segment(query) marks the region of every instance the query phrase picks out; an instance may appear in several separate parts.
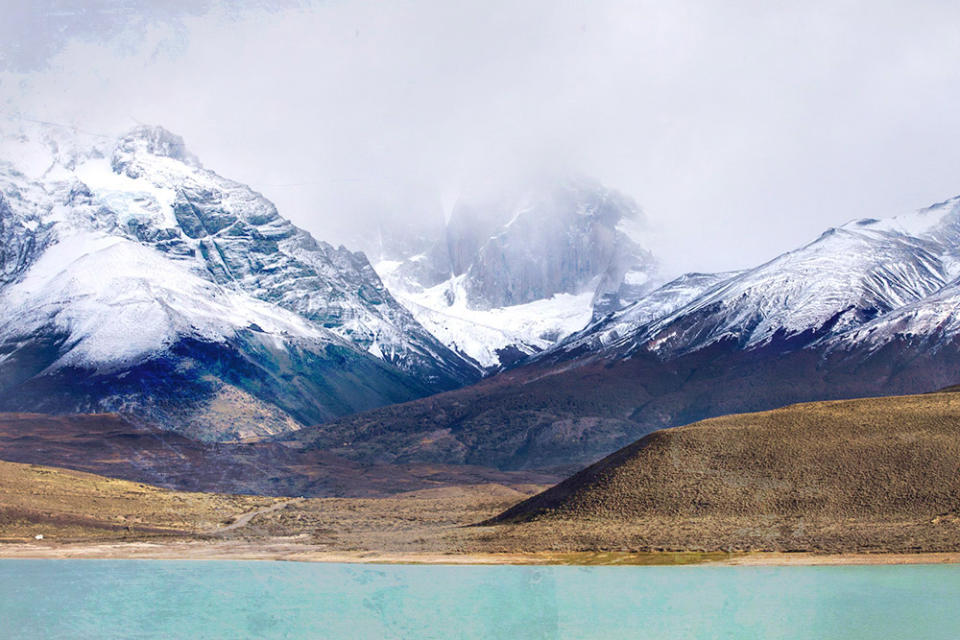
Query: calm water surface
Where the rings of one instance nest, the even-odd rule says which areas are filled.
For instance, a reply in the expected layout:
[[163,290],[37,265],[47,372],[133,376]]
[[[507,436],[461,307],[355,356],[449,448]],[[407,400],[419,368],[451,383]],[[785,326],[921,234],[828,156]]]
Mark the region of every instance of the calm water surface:
[[743,638],[960,639],[960,566],[943,565],[761,568],[735,567],[649,567],[385,566],[265,562],[94,560],[0,560],[0,638],[393,638]]

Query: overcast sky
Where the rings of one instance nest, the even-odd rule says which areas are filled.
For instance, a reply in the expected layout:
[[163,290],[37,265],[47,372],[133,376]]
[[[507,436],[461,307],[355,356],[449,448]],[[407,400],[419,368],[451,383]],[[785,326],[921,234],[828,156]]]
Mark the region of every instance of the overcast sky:
[[652,223],[650,243],[671,271],[731,269],[753,265],[854,217],[882,217],[918,208],[960,193],[960,2],[766,2],[438,1],[376,2],[278,0],[237,4],[162,0],[0,1],[0,105],[7,114],[74,124],[92,132],[116,133],[140,122],[161,124],[181,135],[209,169],[254,185],[277,203],[283,214],[324,238],[338,242],[365,212],[382,207],[385,216],[435,215],[430,203],[448,207],[464,186],[555,166],[583,172],[636,198]]

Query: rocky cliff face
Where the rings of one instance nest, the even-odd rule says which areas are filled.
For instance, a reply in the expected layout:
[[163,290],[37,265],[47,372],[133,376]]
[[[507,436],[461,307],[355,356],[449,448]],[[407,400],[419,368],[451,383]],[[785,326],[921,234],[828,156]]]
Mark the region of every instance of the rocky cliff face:
[[[494,353],[499,349],[530,353],[548,347],[593,317],[601,317],[623,307],[653,288],[657,264],[651,253],[643,248],[629,229],[643,225],[643,214],[632,200],[591,180],[566,178],[535,182],[520,189],[508,189],[493,197],[463,197],[454,208],[443,238],[427,251],[404,261],[388,263],[380,267],[392,289],[436,334],[485,365],[505,364]],[[467,341],[461,336],[466,330],[453,331],[438,316],[478,325],[474,335],[487,334],[492,326],[501,332],[495,343]],[[535,334],[519,331],[525,336],[517,342],[518,325],[532,325],[536,320],[542,330]],[[543,322],[545,313],[558,312],[554,322]],[[511,326],[497,324],[501,318],[510,318]],[[572,317],[581,318],[579,326],[570,322]]]
[[[597,292],[596,300],[608,307],[618,307],[620,288],[628,271],[652,270],[653,258],[617,227],[622,219],[638,217],[640,213],[632,202],[620,195],[594,185],[567,183],[554,190],[530,194],[515,207],[511,218],[497,229],[475,252],[465,270],[467,295],[476,307],[498,307],[522,304],[564,293],[577,294],[590,287]],[[463,215],[455,209],[454,216]]]
[[[455,387],[476,379],[479,370],[432,337],[389,293],[364,256],[318,241],[280,216],[273,204],[251,189],[203,168],[178,137],[158,127],[141,127],[116,140],[82,144],[60,131],[41,128],[4,137],[11,161],[0,167],[0,298],[7,313],[0,323],[0,404],[15,409],[42,400],[49,410],[118,410],[131,412],[206,437],[236,437],[293,429],[296,425]],[[240,406],[257,409],[248,416]]]
[[642,213],[632,200],[597,183],[583,179],[566,179],[538,185],[498,198],[461,201],[454,209],[448,226],[446,242],[450,273],[454,276],[465,275],[464,284],[470,306],[474,308],[489,308],[519,305],[561,294],[578,294],[588,289],[597,292],[596,300],[607,306],[619,306],[621,293],[630,301],[645,290],[642,285],[651,279],[656,266],[653,256],[623,230],[623,224],[642,220]]

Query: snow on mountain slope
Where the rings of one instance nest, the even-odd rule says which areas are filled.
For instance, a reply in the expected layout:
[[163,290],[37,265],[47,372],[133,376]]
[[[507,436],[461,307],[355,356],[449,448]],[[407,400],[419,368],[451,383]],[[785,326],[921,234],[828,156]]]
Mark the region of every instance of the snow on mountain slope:
[[625,308],[602,318],[570,336],[555,347],[546,357],[555,357],[561,354],[578,353],[585,351],[600,351],[636,331],[638,327],[642,327],[667,316],[716,287],[739,274],[741,272],[726,272],[714,274],[694,273],[685,274],[659,287]]
[[924,298],[914,301],[826,341],[827,350],[848,350],[863,347],[873,351],[899,340],[905,340],[924,345],[926,351],[935,352],[960,335],[960,218],[960,196],[911,215],[898,217],[883,221],[869,221],[865,226],[914,234],[920,237],[931,238],[942,248],[939,258],[947,284],[937,292]]
[[[208,414],[215,396],[219,407],[247,403],[276,414],[271,422],[283,430],[296,422],[319,422],[344,413],[452,388],[477,379],[480,370],[431,336],[388,292],[364,256],[323,243],[281,218],[272,204],[255,191],[205,169],[186,150],[181,139],[158,127],[139,127],[114,143],[99,139],[85,146],[60,129],[36,127],[2,135],[3,151],[16,150],[0,170],[0,300],[6,313],[0,322],[0,404],[19,404],[30,390],[50,387],[38,379],[56,377],[84,388],[75,401],[65,397],[59,407],[74,411],[70,403],[97,408],[152,402],[132,381],[135,369],[148,386],[157,383],[154,361],[171,368],[175,376],[192,367],[197,373],[183,377],[183,384],[204,387],[192,400]],[[207,415],[201,431],[216,438],[216,416]],[[232,359],[243,371],[222,369]]]
[[344,343],[336,334],[312,325],[296,314],[224,288],[193,273],[183,261],[172,261],[154,249],[117,236],[79,231],[51,246],[26,272],[22,279],[0,291],[0,304],[6,311],[0,334],[36,334],[51,325],[67,334],[68,349],[50,366],[51,370],[63,367],[91,367],[101,371],[127,366],[164,349],[186,336],[209,342],[224,342],[240,329],[254,325],[281,341],[284,334],[306,337],[326,343]]
[[935,294],[921,300],[911,303],[853,329],[828,339],[824,344],[828,351],[851,351],[860,347],[872,352],[901,339],[920,346],[928,353],[935,353],[960,334],[960,284],[954,282]]
[[493,195],[462,197],[453,210],[444,235],[431,249],[401,261],[382,261],[377,270],[396,297],[404,302],[420,322],[449,346],[481,363],[487,369],[513,364],[518,356],[539,351],[585,326],[590,319],[620,308],[652,288],[656,278],[656,261],[638,240],[643,228],[642,213],[632,200],[595,182],[581,178],[535,180],[521,187],[507,188]]
[[[397,299],[406,306],[428,330],[453,349],[470,357],[485,368],[492,369],[509,364],[550,347],[558,340],[583,327],[591,319],[593,293],[589,291],[578,295],[562,294],[520,305],[482,310],[469,308],[463,284],[464,276],[459,276],[418,293],[395,288]],[[377,265],[381,273],[389,273],[390,265]]]
[[855,221],[829,230],[808,245],[782,255],[761,266],[727,277],[720,275],[706,289],[664,314],[658,300],[674,286],[673,282],[610,319],[599,323],[557,348],[558,353],[569,351],[578,345],[590,344],[610,355],[627,356],[639,349],[655,352],[666,360],[725,340],[744,350],[778,341],[796,341],[799,346],[869,326],[873,320],[907,307],[920,308],[960,275],[960,197],[918,212],[882,221],[869,219]]
[[[449,388],[475,379],[477,371],[427,333],[403,307],[393,300],[364,256],[314,240],[309,234],[280,217],[273,204],[249,188],[202,168],[196,158],[187,152],[181,139],[160,128],[142,127],[121,138],[111,152],[95,148],[85,156],[73,152],[65,164],[56,160],[44,177],[55,184],[73,181],[74,192],[66,205],[77,223],[124,235],[181,259],[192,259],[204,276],[218,283],[242,289],[257,298],[281,306],[335,332],[364,349],[377,352],[385,360],[439,388]],[[78,210],[87,209],[86,220],[77,221]]]

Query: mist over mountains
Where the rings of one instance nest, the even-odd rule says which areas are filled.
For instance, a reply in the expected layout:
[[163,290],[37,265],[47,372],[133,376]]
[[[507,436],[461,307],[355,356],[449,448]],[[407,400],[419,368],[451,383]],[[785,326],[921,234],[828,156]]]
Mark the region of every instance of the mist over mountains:
[[426,326],[446,343],[489,368],[516,363],[518,357],[542,350],[584,326],[588,320],[622,308],[652,288],[659,274],[656,258],[644,245],[644,215],[632,199],[584,177],[552,176],[483,196],[466,196],[457,201],[444,228],[423,251],[397,259],[382,261],[376,266],[390,288]]
[[376,265],[363,253],[334,247],[291,224],[257,191],[205,168],[180,137],[160,127],[139,127],[116,139],[90,139],[56,127],[22,124],[4,131],[5,162],[0,167],[0,303],[0,410],[58,413],[117,412],[137,424],[152,425],[204,441],[280,439],[293,449],[318,450],[362,464],[465,464],[504,469],[569,469],[609,452],[651,431],[722,413],[770,408],[794,401],[924,391],[954,383],[959,376],[960,198],[888,220],[865,218],[831,229],[809,243],[751,269],[724,273],[690,273],[663,283],[658,258],[646,246],[644,214],[631,198],[583,176],[552,176],[494,194],[462,197],[440,223],[378,230]]
[[826,231],[818,239],[751,269],[732,273],[684,275],[657,288],[626,307],[601,318],[511,370],[465,388],[418,401],[363,413],[296,434],[299,441],[357,458],[404,461],[448,461],[521,469],[584,464],[656,430],[722,414],[767,409],[795,402],[928,391],[954,384],[960,376],[960,332],[956,321],[960,203],[959,196],[920,211],[885,220],[865,218]]

